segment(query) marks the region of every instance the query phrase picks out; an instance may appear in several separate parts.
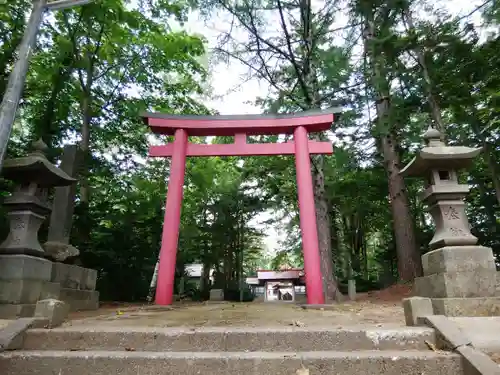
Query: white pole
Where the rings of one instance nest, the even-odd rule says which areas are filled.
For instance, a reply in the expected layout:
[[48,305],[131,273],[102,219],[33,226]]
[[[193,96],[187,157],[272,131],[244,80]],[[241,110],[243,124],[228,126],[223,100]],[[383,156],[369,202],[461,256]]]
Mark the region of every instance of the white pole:
[[156,289],[157,280],[158,276],[159,262],[159,256],[158,256],[156,264],[154,270],[152,278],[149,289],[149,294],[148,292],[147,300],[148,302],[152,302],[155,289]]
[[33,0],[33,8],[25,31],[22,39],[17,49],[17,58],[8,80],[7,86],[0,105],[0,172],[3,163],[20,99],[24,86],[31,56],[36,43],[37,36],[40,28],[45,10],[57,10],[90,3],[93,0],[60,0],[49,2],[46,0]]

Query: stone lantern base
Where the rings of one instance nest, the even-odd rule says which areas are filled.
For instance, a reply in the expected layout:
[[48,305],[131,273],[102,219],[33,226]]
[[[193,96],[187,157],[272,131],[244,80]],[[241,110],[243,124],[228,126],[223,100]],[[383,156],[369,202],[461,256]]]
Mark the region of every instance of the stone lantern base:
[[426,253],[422,257],[424,276],[414,279],[414,295],[421,298],[410,298],[403,301],[407,323],[409,316],[437,315],[456,316],[500,316],[500,291],[498,287],[500,282],[500,273],[497,271],[492,249],[481,246],[447,246]]
[[41,300],[50,299],[58,299],[67,303],[72,311],[81,310],[96,310],[99,306],[99,293],[95,289],[97,277],[97,271],[81,267],[55,262],[39,257],[20,254],[1,254],[0,259],[0,319],[9,319],[19,317],[32,317],[35,311],[36,303]]

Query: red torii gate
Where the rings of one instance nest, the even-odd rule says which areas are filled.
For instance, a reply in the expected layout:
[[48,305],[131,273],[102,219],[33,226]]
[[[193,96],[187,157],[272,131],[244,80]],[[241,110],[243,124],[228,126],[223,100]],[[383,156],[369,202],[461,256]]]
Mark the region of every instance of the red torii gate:
[[[149,157],[172,157],[171,163],[163,228],[156,293],[156,305],[171,305],[173,300],[174,281],[185,171],[186,156],[246,156],[295,155],[301,232],[302,236],[307,300],[307,304],[324,304],[324,298],[313,188],[310,159],[310,154],[333,154],[332,143],[312,141],[308,139],[308,133],[329,130],[337,115],[341,112],[337,108],[324,111],[309,111],[295,114],[275,115],[238,115],[218,116],[172,115],[156,113],[146,113],[141,116],[154,133],[164,135],[175,135],[174,143],[158,146],[149,146]],[[295,141],[286,143],[250,144],[246,142],[247,135],[292,134]],[[234,136],[234,144],[188,144],[188,136]]]

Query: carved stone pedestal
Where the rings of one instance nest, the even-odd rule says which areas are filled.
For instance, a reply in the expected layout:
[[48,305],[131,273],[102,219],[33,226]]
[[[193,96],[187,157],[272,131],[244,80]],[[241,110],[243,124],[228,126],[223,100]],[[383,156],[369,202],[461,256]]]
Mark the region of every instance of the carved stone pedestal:
[[483,316],[500,315],[500,298],[497,294],[497,272],[492,249],[480,246],[449,246],[434,250],[422,256],[424,276],[416,279],[414,283],[414,294],[417,296],[431,298],[433,314],[452,316]]

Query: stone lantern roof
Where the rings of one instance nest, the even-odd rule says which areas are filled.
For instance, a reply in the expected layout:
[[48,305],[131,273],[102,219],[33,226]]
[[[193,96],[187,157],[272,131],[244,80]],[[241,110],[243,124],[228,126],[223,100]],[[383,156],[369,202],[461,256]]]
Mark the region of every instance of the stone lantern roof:
[[436,170],[441,169],[448,170],[452,169],[457,170],[467,168],[471,165],[474,158],[481,152],[481,148],[474,148],[462,146],[447,146],[442,140],[442,134],[436,129],[429,127],[427,131],[423,134],[425,145],[415,157],[410,162],[407,166],[399,172],[405,177],[421,177],[427,175],[432,170]]
[[2,174],[4,178],[19,183],[36,183],[39,187],[48,188],[58,186],[67,186],[73,184],[76,180],[69,176],[62,170],[53,164],[46,158],[45,153],[49,147],[40,139],[32,144],[33,152],[24,157],[9,159],[5,159],[2,169]]

